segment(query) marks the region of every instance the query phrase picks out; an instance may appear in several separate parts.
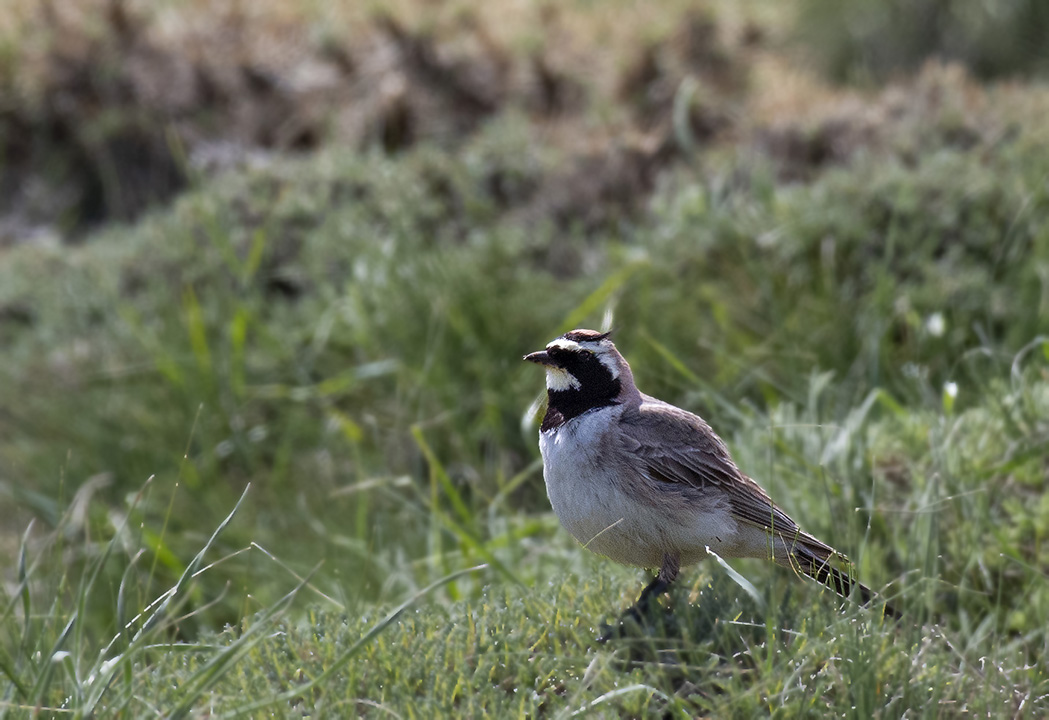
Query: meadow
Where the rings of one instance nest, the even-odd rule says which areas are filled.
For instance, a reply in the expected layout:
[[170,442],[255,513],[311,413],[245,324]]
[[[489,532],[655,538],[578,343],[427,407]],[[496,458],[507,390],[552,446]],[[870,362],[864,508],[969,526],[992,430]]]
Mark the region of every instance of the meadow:
[[[526,8],[448,4],[318,8],[271,0],[250,11],[234,4],[213,24],[193,19],[205,3],[98,3],[57,15],[7,14],[0,122],[4,188],[0,281],[0,717],[575,717],[1040,717],[1049,713],[1049,565],[1043,552],[1049,524],[1049,94],[1026,66],[995,77],[983,35],[956,58],[861,66],[841,55],[848,39],[820,2],[837,74],[862,84],[836,85],[797,49],[806,36],[780,6],[668,2],[659,14],[628,3]],[[573,327],[611,328],[643,391],[703,415],[729,444],[736,459],[802,527],[850,555],[856,575],[905,613],[898,625],[766,562],[706,563],[686,570],[657,621],[603,645],[595,639],[647,582],[649,574],[588,555],[559,526],[546,501],[536,436],[544,398],[542,373],[520,358]]]

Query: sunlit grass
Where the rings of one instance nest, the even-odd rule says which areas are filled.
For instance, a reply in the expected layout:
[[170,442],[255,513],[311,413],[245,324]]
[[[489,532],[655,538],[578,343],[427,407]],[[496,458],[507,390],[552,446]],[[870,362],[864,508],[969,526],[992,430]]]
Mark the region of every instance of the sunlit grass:
[[[667,601],[668,615],[600,646],[594,638],[640,590],[646,576],[587,554],[543,516],[483,520],[479,515],[438,519],[453,530],[429,559],[436,585],[413,593],[411,613],[325,597],[314,571],[301,576],[257,544],[222,555],[215,541],[240,521],[237,508],[220,524],[174,585],[142,602],[144,550],[122,531],[104,543],[82,545],[59,531],[35,541],[28,532],[18,560],[18,581],[5,597],[3,672],[9,684],[7,710],[145,715],[157,712],[259,715],[282,708],[311,708],[316,712],[411,713],[447,711],[559,715],[603,707],[616,713],[825,713],[844,706],[875,717],[907,713],[951,714],[959,704],[979,713],[1044,711],[1049,691],[1043,651],[1049,599],[1030,531],[1039,520],[1011,502],[1016,491],[994,493],[981,478],[1007,469],[1021,486],[1039,475],[1049,412],[1049,386],[1036,370],[1044,359],[1019,364],[1008,387],[995,380],[971,389],[987,399],[954,416],[895,408],[873,421],[868,402],[837,424],[821,420],[822,380],[814,378],[808,407],[781,404],[773,415],[748,417],[731,439],[739,461],[811,530],[853,555],[860,575],[904,610],[898,625],[772,565],[749,560],[738,567],[760,595],[753,599],[712,561],[687,570]],[[248,552],[264,561],[263,582],[283,584],[286,594],[217,635],[205,630],[192,640],[179,637],[194,603],[208,574],[229,582],[238,558]],[[506,571],[492,566],[467,572],[472,558],[483,551],[526,580],[507,583]],[[105,632],[85,607],[112,602],[118,625]],[[440,603],[422,600],[441,586],[461,601]],[[78,576],[61,569],[80,554],[86,562]],[[480,538],[464,538],[460,523],[474,523]],[[136,519],[141,494],[129,499],[128,517]],[[866,489],[847,478],[862,471],[871,483]],[[100,578],[121,576],[115,596]],[[886,483],[906,485],[906,493],[887,491]],[[1007,516],[1015,525],[987,532]],[[237,506],[242,510],[254,500],[249,490]]]

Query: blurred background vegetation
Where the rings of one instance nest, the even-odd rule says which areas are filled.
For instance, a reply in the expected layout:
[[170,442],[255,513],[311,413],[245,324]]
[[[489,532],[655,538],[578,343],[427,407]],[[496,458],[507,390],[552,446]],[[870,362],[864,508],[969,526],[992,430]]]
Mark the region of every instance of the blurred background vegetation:
[[807,0],[800,5],[799,37],[811,45],[824,73],[832,80],[878,84],[901,74],[915,71],[932,58],[962,63],[973,76],[984,80],[1044,77],[1049,69],[1049,7],[1038,0],[991,0],[975,3],[952,0],[917,0],[913,2],[857,0],[834,2],[830,0]]
[[[913,604],[957,631],[985,622],[1038,648],[1049,612],[1046,572],[1049,325],[1049,11],[1038,0],[883,2],[554,2],[318,3],[95,0],[75,3],[0,1],[0,540],[11,623],[31,565],[34,596],[78,604],[83,635],[104,643],[124,620],[122,603],[141,608],[177,581],[250,482],[247,498],[213,549],[222,566],[196,579],[171,636],[188,640],[271,606],[311,570],[312,598],[350,613],[397,600],[458,568],[488,561],[492,575],[461,579],[441,590],[445,599],[475,598],[485,583],[544,581],[583,562],[547,510],[534,424],[543,378],[519,358],[570,327],[612,325],[643,389],[706,416],[736,451],[740,463],[813,533],[859,553],[862,574],[878,587],[919,570],[935,582],[913,591]],[[97,593],[78,601],[79,573],[98,573]]]

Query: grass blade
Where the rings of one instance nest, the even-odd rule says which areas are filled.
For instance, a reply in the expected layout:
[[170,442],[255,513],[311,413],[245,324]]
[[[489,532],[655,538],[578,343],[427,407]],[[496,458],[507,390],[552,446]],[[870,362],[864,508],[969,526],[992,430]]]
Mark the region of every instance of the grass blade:
[[374,625],[362,636],[333,661],[326,670],[305,684],[268,699],[246,705],[229,713],[219,716],[219,718],[235,718],[279,703],[294,700],[310,690],[321,685],[372,640],[399,618],[403,613],[421,599],[437,589],[466,575],[486,568],[486,565],[479,565],[454,572],[436,581],[409,598]]

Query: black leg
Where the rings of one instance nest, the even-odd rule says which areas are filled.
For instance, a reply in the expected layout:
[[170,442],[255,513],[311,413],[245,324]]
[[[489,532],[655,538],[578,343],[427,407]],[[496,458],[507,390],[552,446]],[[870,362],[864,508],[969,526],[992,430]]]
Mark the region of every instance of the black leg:
[[607,642],[617,630],[621,628],[625,619],[630,618],[640,624],[644,623],[644,618],[648,615],[650,603],[653,597],[657,598],[665,592],[676,579],[680,568],[679,559],[675,556],[665,554],[658,574],[642,591],[637,601],[622,613],[618,628],[604,626],[602,635],[598,639],[599,644]]
[[647,613],[649,603],[652,597],[657,597],[665,592],[676,579],[680,568],[678,559],[674,556],[667,554],[663,558],[663,562],[658,574],[643,590],[634,606],[640,613]]

